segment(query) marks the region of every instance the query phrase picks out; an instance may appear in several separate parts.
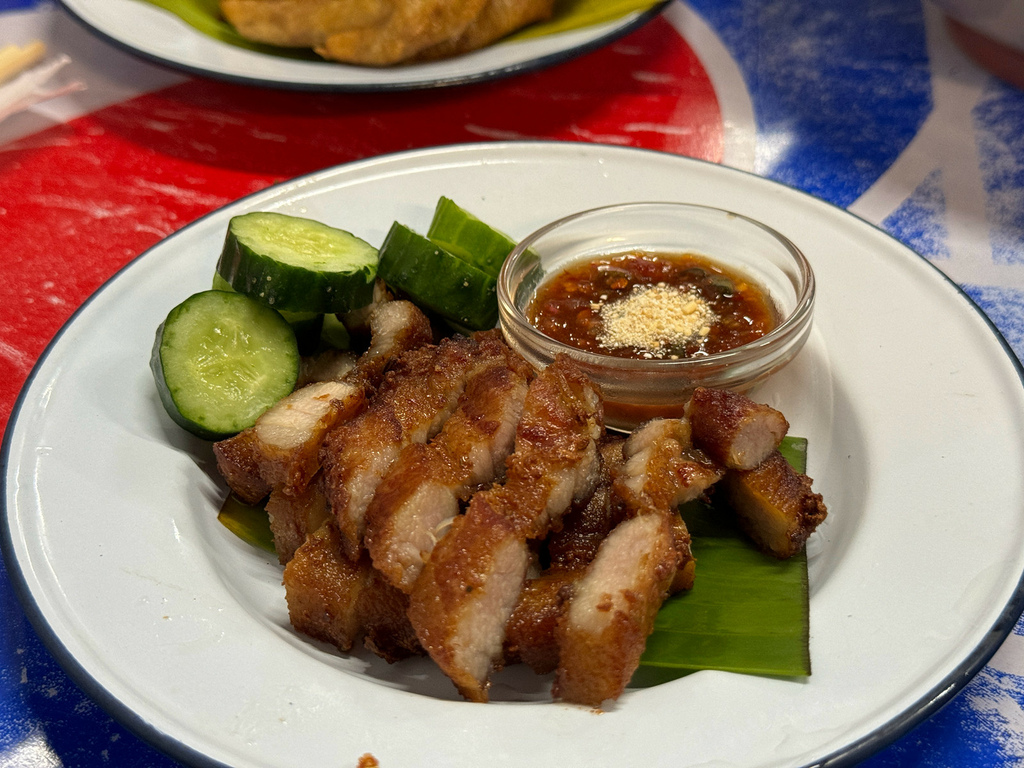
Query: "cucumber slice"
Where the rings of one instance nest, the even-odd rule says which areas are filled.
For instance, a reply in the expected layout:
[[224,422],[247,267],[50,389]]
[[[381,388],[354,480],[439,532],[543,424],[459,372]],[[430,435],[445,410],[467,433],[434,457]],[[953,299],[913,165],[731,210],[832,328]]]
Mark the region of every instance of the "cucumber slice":
[[259,415],[293,390],[298,376],[299,355],[295,336],[290,326],[276,310],[238,293],[210,290],[193,295],[173,309],[157,330],[151,358],[151,366],[161,401],[170,417],[183,428],[205,439],[216,440],[235,434],[253,425]]
[[[281,311],[280,313],[289,324],[295,334],[300,354],[305,355],[312,354],[319,344],[322,330],[325,326],[325,315],[314,312],[297,312]],[[235,292],[233,288],[220,274],[215,272],[212,283],[212,289],[224,291]]]
[[364,306],[371,301],[378,257],[376,248],[350,233],[313,220],[271,212],[255,212],[231,218],[224,246],[216,271],[233,289],[282,311],[324,313],[344,312]]
[[348,350],[351,346],[351,336],[347,328],[338,316],[334,314],[327,314],[322,317],[322,328],[320,334],[320,338],[324,344],[331,348],[342,350]]
[[457,324],[473,330],[493,328],[497,321],[496,279],[461,259],[400,223],[394,222],[380,250],[379,275],[390,287],[405,294],[415,303]]
[[438,201],[427,235],[429,239],[465,261],[496,278],[505,259],[517,244],[515,240],[490,226],[462,208],[449,198],[442,196]]

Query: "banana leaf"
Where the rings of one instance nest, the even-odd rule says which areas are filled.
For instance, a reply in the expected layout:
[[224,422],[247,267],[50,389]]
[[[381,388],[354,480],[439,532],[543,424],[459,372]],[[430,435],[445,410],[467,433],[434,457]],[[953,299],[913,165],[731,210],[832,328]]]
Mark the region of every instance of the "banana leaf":
[[268,514],[262,505],[250,505],[242,501],[231,492],[224,502],[218,514],[218,521],[238,537],[255,547],[271,553],[277,554],[270,526]]
[[[505,40],[520,40],[563,32],[613,21],[635,11],[643,11],[658,5],[658,0],[557,0],[552,18],[529,26],[509,36]],[[220,16],[218,0],[142,0],[172,13],[200,32],[212,38],[237,47],[286,58],[316,61],[323,60],[309,49],[277,47],[253,42],[242,37]]]

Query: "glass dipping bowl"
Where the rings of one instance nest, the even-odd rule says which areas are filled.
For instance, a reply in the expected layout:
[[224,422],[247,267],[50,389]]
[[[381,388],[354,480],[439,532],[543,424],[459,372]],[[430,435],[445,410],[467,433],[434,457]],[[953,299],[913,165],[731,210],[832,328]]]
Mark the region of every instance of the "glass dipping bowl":
[[[645,202],[620,204],[583,211],[548,224],[522,240],[505,261],[497,285],[500,326],[507,342],[538,370],[550,363],[559,352],[571,356],[600,388],[604,398],[606,425],[614,429],[629,430],[651,418],[680,416],[693,389],[699,386],[745,392],[789,363],[802,348],[810,332],[816,285],[811,267],[799,249],[785,237],[769,227],[743,215],[712,207],[679,203]],[[539,285],[572,264],[636,250],[670,254],[694,253],[748,278],[763,289],[777,310],[778,325],[759,339],[720,353],[683,359],[638,359],[618,357],[580,350],[543,334],[528,321],[526,311]]]

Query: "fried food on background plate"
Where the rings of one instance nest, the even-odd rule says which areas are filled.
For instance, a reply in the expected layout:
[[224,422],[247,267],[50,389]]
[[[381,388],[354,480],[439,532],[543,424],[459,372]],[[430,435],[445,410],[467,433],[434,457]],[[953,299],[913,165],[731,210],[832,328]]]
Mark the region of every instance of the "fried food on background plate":
[[221,0],[220,8],[224,17],[243,37],[256,42],[288,47],[310,47],[326,59],[370,66],[387,66],[415,60],[432,60],[453,56],[483,47],[528,24],[550,18],[555,0]]

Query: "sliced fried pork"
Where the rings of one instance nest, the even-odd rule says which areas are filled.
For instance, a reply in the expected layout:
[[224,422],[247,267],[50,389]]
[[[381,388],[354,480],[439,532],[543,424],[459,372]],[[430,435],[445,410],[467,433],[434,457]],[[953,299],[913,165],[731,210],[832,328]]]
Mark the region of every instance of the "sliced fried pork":
[[283,398],[260,416],[254,426],[232,437],[214,444],[213,448],[219,469],[233,491],[246,502],[255,503],[261,500],[275,487],[280,485],[288,489],[303,489],[319,468],[319,450],[324,436],[339,422],[349,419],[365,407],[365,397],[361,387],[342,381],[327,381],[308,385]]
[[279,485],[285,493],[301,493],[319,467],[319,453],[324,436],[338,424],[351,418],[365,407],[367,393],[378,385],[385,367],[399,355],[433,339],[429,320],[414,304],[404,301],[381,304],[371,315],[370,323],[373,336],[370,348],[353,364],[347,353],[339,353],[317,363],[307,363],[305,377],[316,380],[299,388],[266,411],[253,427],[214,445],[218,467],[232,491],[247,503],[258,503]]
[[334,645],[344,652],[350,651],[358,641],[363,640],[368,648],[390,662],[422,652],[406,614],[408,600],[406,596],[386,583],[372,567],[367,556],[354,563],[342,552],[340,535],[333,522],[329,521],[306,539],[286,566],[283,577],[290,620],[296,630],[311,637]]
[[757,403],[743,395],[725,390],[697,388],[684,409],[691,424],[693,444],[705,451],[717,462],[730,469],[753,469],[776,450],[789,429],[789,425],[783,414],[767,405]]
[[744,530],[763,551],[782,559],[790,557],[802,549],[808,537],[827,516],[827,510],[821,495],[813,492],[811,478],[794,470],[779,452],[775,451],[764,461],[752,470],[728,472],[721,484],[726,502],[731,506]]
[[436,541],[438,527],[458,513],[460,501],[468,497],[471,487],[491,482],[504,474],[504,462],[512,448],[516,427],[522,412],[531,370],[524,360],[509,349],[506,356],[497,355],[469,379],[455,412],[445,423],[439,434],[427,444],[407,445],[384,476],[367,510],[366,517],[366,544],[376,568],[394,585],[406,593],[410,591]]
[[390,301],[380,301],[369,314],[370,346],[359,356],[355,369],[349,376],[372,391],[378,387],[388,366],[402,354],[433,342],[433,333],[429,319],[414,303],[403,300]]
[[597,707],[607,700],[617,700],[637,668],[656,615],[664,600],[676,569],[676,556],[668,516],[657,513],[647,513],[624,521],[607,537],[583,578],[576,583],[568,607],[558,623],[559,662],[552,694],[565,701]]
[[724,470],[700,451],[689,446],[690,427],[686,419],[655,419],[637,428],[626,441],[623,447],[624,460],[613,472],[613,493],[631,515],[654,512],[665,515],[669,520],[679,560],[676,574],[670,587],[672,593],[693,588],[696,562],[691,549],[691,538],[685,523],[677,511],[679,505],[696,499],[724,476]]
[[600,463],[597,446],[604,432],[602,399],[599,392],[571,358],[561,355],[539,373],[530,385],[516,434],[514,450],[509,458],[505,484],[485,493],[492,495],[490,503],[511,519],[519,533],[528,538],[543,538],[549,531],[561,528],[561,519],[574,500],[581,500],[590,496],[599,481]]
[[546,674],[554,671],[558,664],[558,643],[556,635],[556,625],[567,607],[575,582],[583,576],[583,570],[550,569],[534,578],[528,579],[521,592],[512,614],[506,626],[504,646],[504,664],[526,663],[537,674]]
[[490,672],[500,662],[506,626],[521,592],[531,556],[525,541],[516,531],[508,519],[490,506],[480,493],[471,500],[466,514],[456,517],[449,532],[439,541],[411,593],[408,615],[420,642],[465,698],[474,701],[487,702]]
[[306,487],[287,493],[283,487],[276,488],[270,493],[265,506],[274,540],[275,550],[282,565],[289,562],[300,545],[331,516],[318,474]]
[[654,419],[639,427],[628,437],[623,447],[623,463],[614,470],[613,491],[632,514],[653,511],[671,512],[681,504],[696,499],[723,476],[724,470],[700,451],[690,446],[690,427],[686,419]]
[[312,355],[302,357],[300,365],[297,387],[301,387],[316,382],[343,380],[356,368],[357,358],[356,354],[347,350],[327,349]]
[[590,497],[575,502],[564,517],[562,530],[552,532],[545,541],[551,569],[581,570],[593,560],[601,543],[608,534],[622,519],[623,511],[611,491],[613,473],[623,462],[622,450],[624,438],[608,437],[600,444],[599,453],[601,461],[598,481]]
[[325,488],[331,509],[344,538],[346,551],[351,559],[358,559],[363,543],[366,511],[383,477],[406,445],[425,442],[435,435],[456,408],[465,386],[474,373],[498,357],[505,358],[507,348],[494,331],[471,338],[460,337],[445,338],[440,344],[421,347],[402,355],[387,374],[369,408],[355,418],[332,431],[324,441],[322,452]]

